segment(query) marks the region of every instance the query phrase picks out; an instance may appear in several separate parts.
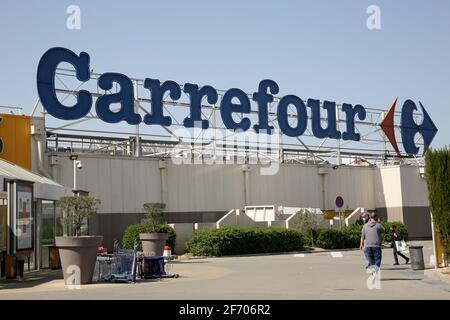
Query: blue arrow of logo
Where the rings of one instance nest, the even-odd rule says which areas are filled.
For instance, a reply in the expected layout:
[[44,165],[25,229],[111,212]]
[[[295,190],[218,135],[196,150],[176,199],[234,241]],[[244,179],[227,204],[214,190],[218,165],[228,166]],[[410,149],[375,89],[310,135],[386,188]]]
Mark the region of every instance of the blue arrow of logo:
[[421,108],[423,112],[423,122],[419,125],[414,121],[413,114],[417,109],[416,104],[411,100],[406,100],[402,107],[401,118],[401,133],[403,145],[405,152],[410,155],[414,155],[418,153],[419,149],[416,145],[414,138],[417,132],[422,135],[424,143],[424,154],[425,151],[431,143],[438,130],[434,124],[420,101],[419,102]]

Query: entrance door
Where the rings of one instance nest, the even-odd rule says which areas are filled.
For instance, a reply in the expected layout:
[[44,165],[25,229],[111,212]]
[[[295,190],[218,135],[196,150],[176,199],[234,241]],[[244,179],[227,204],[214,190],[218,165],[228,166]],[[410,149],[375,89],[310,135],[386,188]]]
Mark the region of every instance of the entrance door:
[[42,200],[41,226],[40,227],[41,232],[40,236],[40,240],[41,268],[49,268],[49,247],[56,245],[55,244],[55,205],[54,201]]

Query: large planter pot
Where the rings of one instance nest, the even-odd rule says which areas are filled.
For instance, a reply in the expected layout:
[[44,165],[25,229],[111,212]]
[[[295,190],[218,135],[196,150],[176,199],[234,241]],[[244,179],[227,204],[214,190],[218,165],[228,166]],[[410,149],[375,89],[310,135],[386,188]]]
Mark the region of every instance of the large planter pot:
[[163,254],[164,247],[165,243],[168,238],[168,234],[166,233],[141,233],[140,232],[139,237],[142,243],[142,248],[144,253],[153,253],[157,256],[162,256]]
[[[79,237],[56,237],[55,240],[56,246],[58,247],[64,279],[66,285],[75,285],[79,284],[81,285],[91,283],[96,262],[97,248],[102,245],[103,236],[81,236]],[[80,275],[80,282],[79,282],[73,280],[77,270],[79,267]]]

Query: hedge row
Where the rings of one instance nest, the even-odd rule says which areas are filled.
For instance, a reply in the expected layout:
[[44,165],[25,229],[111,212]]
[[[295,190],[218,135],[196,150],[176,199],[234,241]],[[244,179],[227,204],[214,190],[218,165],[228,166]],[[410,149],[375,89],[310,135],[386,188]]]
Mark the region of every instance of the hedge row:
[[125,231],[122,242],[124,248],[133,249],[135,239],[137,239],[139,244],[138,250],[142,252],[142,245],[139,239],[139,234],[142,233],[161,232],[168,233],[169,236],[165,244],[169,246],[173,249],[175,246],[176,238],[176,234],[174,229],[168,225],[164,224],[157,225],[153,229],[149,224],[140,223],[129,225]]
[[231,226],[227,226],[219,229],[204,229],[196,232],[191,236],[186,245],[188,251],[197,256],[218,256],[242,254],[268,253],[277,252],[285,252],[303,250],[303,237],[301,233],[295,230],[278,227],[261,228],[257,227],[247,228]]
[[[188,251],[199,256],[218,256],[242,254],[267,253],[297,251],[302,250],[305,242],[304,236],[297,230],[280,227],[261,228],[257,227],[246,228],[233,226],[229,226],[218,229],[204,229],[196,232],[191,236],[186,245]],[[355,248],[359,247],[361,234],[362,224],[358,223],[341,229],[319,229],[313,231],[314,242],[315,246],[326,249],[334,249]],[[166,232],[170,234],[166,244],[173,248],[175,247],[176,235],[174,229],[167,224],[157,225],[155,229],[146,224],[139,223],[129,226],[126,230],[123,239],[123,247],[133,249],[134,239],[139,239],[139,233],[158,232]],[[408,233],[405,225],[399,222],[382,222],[385,231],[383,238],[384,243],[392,241],[391,237],[390,228],[393,224],[397,226],[406,241],[408,238]],[[142,250],[140,240],[139,242],[139,250]]]
[[315,241],[316,246],[325,249],[334,249],[355,248],[359,246],[359,244],[361,233],[349,228],[345,228],[341,230],[339,229],[321,229],[317,231],[317,237]]
[[[361,237],[361,233],[363,225],[358,223],[341,229],[320,229],[315,231],[315,239],[314,244],[318,247],[326,249],[334,249],[357,248],[359,247]],[[408,239],[408,234],[406,226],[400,222],[383,222],[382,224],[385,231],[383,235],[383,242],[392,242],[392,236],[390,230],[391,226],[396,225],[406,242]]]

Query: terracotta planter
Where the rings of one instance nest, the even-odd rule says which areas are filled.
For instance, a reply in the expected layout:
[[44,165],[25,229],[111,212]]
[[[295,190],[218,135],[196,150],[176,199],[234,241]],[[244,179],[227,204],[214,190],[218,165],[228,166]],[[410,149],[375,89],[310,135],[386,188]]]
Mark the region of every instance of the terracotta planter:
[[142,243],[142,248],[144,253],[153,253],[157,256],[162,256],[163,254],[165,243],[168,238],[168,234],[166,233],[141,233],[140,232],[139,237]]
[[78,267],[80,271],[80,285],[91,283],[95,267],[97,252],[97,248],[102,245],[103,236],[81,236],[79,237],[56,237],[55,240],[58,248],[65,284],[70,285],[79,284],[73,282],[75,271]]

